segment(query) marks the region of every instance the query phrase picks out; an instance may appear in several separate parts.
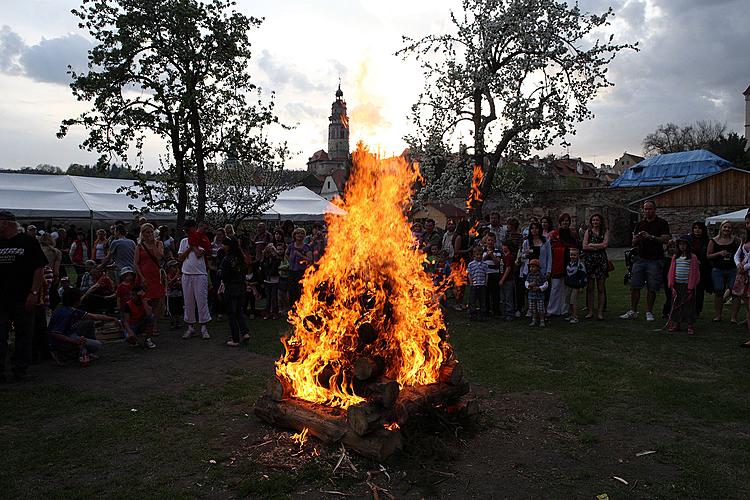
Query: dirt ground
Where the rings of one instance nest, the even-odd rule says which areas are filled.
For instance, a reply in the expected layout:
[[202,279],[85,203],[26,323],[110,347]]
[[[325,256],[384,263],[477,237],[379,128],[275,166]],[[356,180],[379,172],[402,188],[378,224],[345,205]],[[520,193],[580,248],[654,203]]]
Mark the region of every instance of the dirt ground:
[[[670,442],[681,438],[670,429],[656,424],[645,428],[622,421],[607,420],[582,432],[570,424],[570,412],[557,396],[545,392],[499,393],[474,384],[471,393],[480,400],[481,413],[471,422],[456,422],[440,425],[425,420],[418,428],[406,430],[406,450],[381,466],[358,457],[338,447],[325,446],[311,438],[302,447],[291,440],[291,433],[274,429],[254,417],[247,399],[212,404],[232,376],[250,376],[253,395],[261,393],[263,382],[272,375],[274,357],[226,347],[220,326],[211,340],[181,340],[178,332],[162,331],[157,350],[134,349],[117,342],[108,344],[101,359],[87,369],[71,366],[36,365],[33,370],[36,379],[25,386],[65,385],[75,390],[103,394],[132,411],[161,401],[203,431],[211,457],[205,472],[180,478],[173,486],[186,494],[221,498],[299,496],[307,498],[361,496],[408,498],[592,498],[605,493],[610,498],[646,498],[670,496],[669,485],[681,472],[660,454]],[[187,423],[174,421],[175,431]],[[648,450],[660,450],[654,454],[636,455]],[[198,397],[183,397],[199,390]],[[207,406],[196,411],[195,402]]]

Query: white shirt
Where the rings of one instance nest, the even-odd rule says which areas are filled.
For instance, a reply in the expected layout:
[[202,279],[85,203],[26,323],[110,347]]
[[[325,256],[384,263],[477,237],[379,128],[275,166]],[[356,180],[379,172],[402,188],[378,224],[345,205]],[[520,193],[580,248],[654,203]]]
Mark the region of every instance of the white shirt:
[[[183,262],[182,265],[182,273],[190,275],[207,275],[205,260],[204,256],[197,257],[195,252],[191,251]],[[178,253],[184,253],[189,247],[188,238],[183,238],[180,243]]]

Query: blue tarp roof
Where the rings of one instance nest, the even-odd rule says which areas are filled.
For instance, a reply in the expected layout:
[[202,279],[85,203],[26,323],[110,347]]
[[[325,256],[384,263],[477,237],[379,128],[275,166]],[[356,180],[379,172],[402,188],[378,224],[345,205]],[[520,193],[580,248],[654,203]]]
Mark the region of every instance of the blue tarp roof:
[[669,186],[684,184],[697,180],[705,176],[733,166],[732,163],[706,150],[691,151],[659,155],[647,158],[626,170],[622,175],[612,182],[611,187]]

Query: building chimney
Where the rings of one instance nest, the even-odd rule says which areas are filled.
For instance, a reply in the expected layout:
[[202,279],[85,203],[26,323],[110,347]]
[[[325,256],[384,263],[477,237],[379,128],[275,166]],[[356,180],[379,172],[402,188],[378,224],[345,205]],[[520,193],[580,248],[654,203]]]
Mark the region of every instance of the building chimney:
[[745,123],[744,134],[746,141],[745,151],[750,150],[750,86],[744,91],[745,101]]

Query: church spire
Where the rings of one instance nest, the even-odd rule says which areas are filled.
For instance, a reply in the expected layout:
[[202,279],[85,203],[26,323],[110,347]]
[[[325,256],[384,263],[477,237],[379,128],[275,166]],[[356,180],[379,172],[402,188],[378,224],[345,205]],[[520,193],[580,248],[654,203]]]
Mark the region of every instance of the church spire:
[[332,104],[332,111],[329,120],[328,151],[328,155],[331,160],[346,161],[349,157],[349,125],[346,106],[346,102],[343,99],[343,94],[339,78],[339,84],[335,94],[335,100]]

